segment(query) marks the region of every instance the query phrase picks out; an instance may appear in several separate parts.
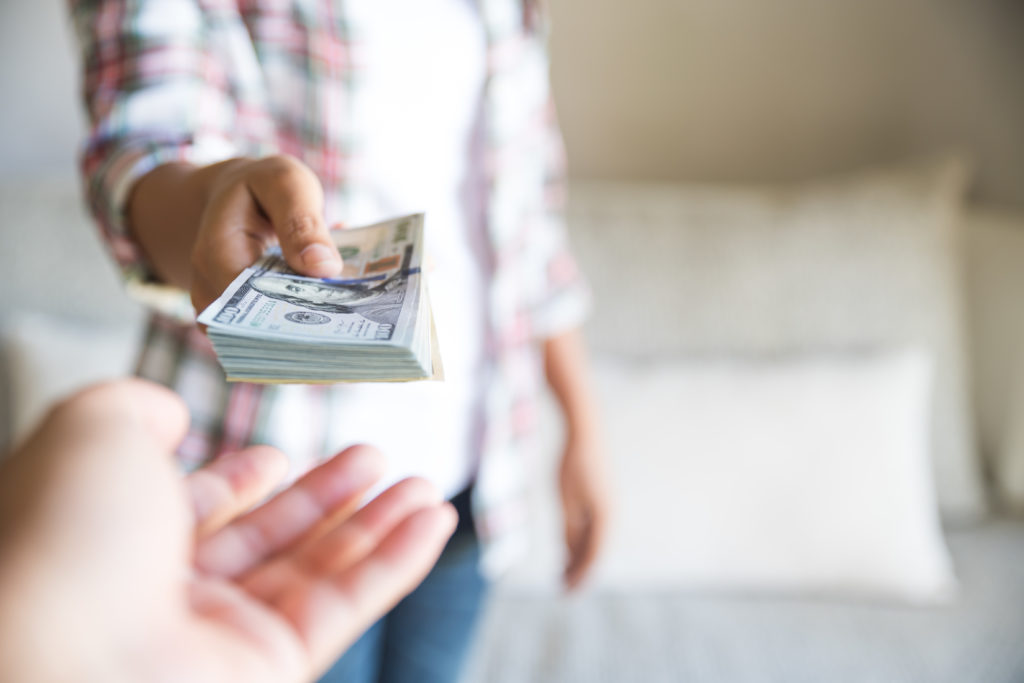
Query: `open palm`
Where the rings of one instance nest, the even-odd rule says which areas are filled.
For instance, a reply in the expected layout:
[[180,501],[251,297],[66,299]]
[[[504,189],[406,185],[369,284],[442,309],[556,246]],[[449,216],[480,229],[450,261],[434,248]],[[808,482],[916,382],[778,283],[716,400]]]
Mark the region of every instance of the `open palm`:
[[[176,473],[170,454],[188,426],[184,408],[168,391],[132,380],[93,389],[62,406],[5,466],[0,484],[0,543],[15,569],[1,573],[0,598],[27,606],[5,632],[20,634],[0,646],[0,658],[20,680],[189,681],[306,681],[318,675],[369,625],[425,577],[455,525],[455,513],[428,483],[413,479],[400,482],[360,509],[360,502],[383,470],[381,455],[369,447],[353,447],[332,458],[253,510],[285,473],[286,461],[280,451],[256,446],[225,457],[183,479]],[[44,656],[31,634],[43,632],[61,644],[62,657]]]

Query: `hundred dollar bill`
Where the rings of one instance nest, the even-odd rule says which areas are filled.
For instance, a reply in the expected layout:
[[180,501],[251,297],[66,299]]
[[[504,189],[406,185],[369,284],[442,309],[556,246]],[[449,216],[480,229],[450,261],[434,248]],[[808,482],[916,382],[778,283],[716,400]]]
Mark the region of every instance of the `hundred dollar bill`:
[[415,214],[365,227],[331,232],[345,266],[339,278],[323,279],[300,276],[288,267],[277,247],[269,251],[259,262],[243,271],[214,303],[201,313],[197,321],[208,326],[208,334],[229,379],[262,382],[394,381],[432,378],[440,374],[439,354],[421,265],[423,257],[423,214]]

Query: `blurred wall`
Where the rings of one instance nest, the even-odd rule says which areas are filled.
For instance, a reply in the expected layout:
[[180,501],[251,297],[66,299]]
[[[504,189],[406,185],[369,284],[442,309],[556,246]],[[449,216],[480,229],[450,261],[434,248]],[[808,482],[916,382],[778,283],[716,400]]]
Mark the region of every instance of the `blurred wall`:
[[79,103],[77,70],[65,0],[0,0],[0,132],[0,180],[37,176],[72,175],[75,171],[77,149],[84,132],[84,122]]
[[972,152],[980,174],[976,195],[987,200],[1024,205],[1024,3],[1017,0],[683,0],[550,0],[554,21],[554,75],[573,173],[580,177],[657,179],[739,180],[786,179],[955,146]]
[[[575,177],[676,180],[769,180],[801,177],[955,146],[972,152],[978,168],[977,196],[987,201],[1024,204],[1024,2],[1016,0],[649,0],[549,0],[554,20],[554,79]],[[77,98],[76,73],[63,0],[2,0],[0,10],[0,177],[71,173],[82,124]]]

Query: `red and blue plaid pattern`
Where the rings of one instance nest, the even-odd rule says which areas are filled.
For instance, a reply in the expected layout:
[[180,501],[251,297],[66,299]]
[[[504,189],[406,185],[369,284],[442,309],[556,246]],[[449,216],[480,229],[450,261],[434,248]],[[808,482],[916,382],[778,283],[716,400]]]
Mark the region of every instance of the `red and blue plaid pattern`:
[[[319,177],[325,189],[327,221],[344,220],[347,205],[365,191],[360,178],[349,171],[358,149],[351,126],[350,105],[373,70],[352,61],[352,38],[343,3],[329,0],[71,0],[73,15],[83,54],[85,99],[92,123],[82,162],[88,198],[101,233],[132,288],[148,301],[165,303],[152,320],[138,373],[176,389],[190,406],[193,423],[179,454],[188,468],[251,442],[279,444],[296,460],[298,472],[326,454],[313,439],[298,449],[266,419],[280,401],[302,401],[307,431],[325,428],[332,388],[307,387],[300,391],[247,384],[227,384],[204,335],[192,324],[166,316],[167,308],[189,311],[179,296],[147,296],[155,283],[122,218],[131,184],[154,167],[176,159],[206,164],[232,157],[284,152],[302,159]],[[521,547],[520,529],[526,480],[523,460],[528,454],[537,411],[535,400],[543,378],[538,341],[581,323],[589,298],[570,252],[560,212],[564,194],[564,158],[550,95],[542,15],[531,0],[478,0],[488,39],[488,75],[485,93],[488,195],[486,224],[493,265],[489,296],[490,371],[484,448],[473,501],[481,536],[488,542],[484,565],[496,571]]]

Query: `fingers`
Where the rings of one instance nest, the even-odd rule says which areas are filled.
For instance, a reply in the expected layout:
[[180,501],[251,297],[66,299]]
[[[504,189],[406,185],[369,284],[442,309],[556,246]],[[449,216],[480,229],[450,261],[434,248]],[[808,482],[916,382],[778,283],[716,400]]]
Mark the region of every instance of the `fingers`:
[[187,476],[185,483],[192,502],[197,537],[207,536],[256,504],[273,490],[274,486],[285,477],[288,466],[287,458],[279,450],[266,446],[253,446],[217,459],[205,467]]
[[590,572],[597,558],[606,533],[607,517],[607,499],[595,490],[581,490],[576,486],[563,486],[563,508],[567,554],[568,556],[563,578],[566,588],[571,591],[579,587]]
[[412,478],[399,482],[382,493],[346,521],[339,521],[326,533],[314,539],[279,562],[269,564],[256,570],[244,580],[249,591],[267,601],[274,601],[279,594],[287,590],[297,574],[309,573],[320,576],[326,576],[341,571],[361,560],[374,549],[387,534],[401,521],[418,510],[439,505],[442,501],[437,488],[422,479]]
[[337,527],[320,538],[302,553],[302,562],[318,573],[329,574],[351,565],[371,551],[397,523],[418,509],[439,505],[443,501],[438,489],[424,479],[410,478],[395,484],[355,514],[349,522]]
[[203,216],[203,221],[191,253],[192,275],[190,286],[193,306],[200,313],[221,294],[240,272],[257,261],[274,240],[274,231],[269,221],[260,212],[260,208],[242,179],[245,175],[240,175],[238,179],[216,190]]
[[342,261],[323,221],[323,191],[318,179],[310,169],[294,158],[282,155],[256,160],[239,159],[222,165],[211,189],[191,255],[190,287],[193,305],[199,313],[217,298],[242,270],[256,262],[270,245],[277,241],[288,264],[299,273],[314,277],[332,277],[341,273]]
[[607,480],[599,450],[591,440],[569,438],[560,468],[560,487],[564,520],[566,546],[568,557],[563,577],[566,588],[571,591],[578,587],[590,572],[599,552],[605,536],[609,510],[609,500]]
[[284,582],[282,590],[271,601],[272,606],[292,624],[310,654],[315,670],[321,671],[368,626],[390,609],[422,581],[436,562],[457,524],[457,514],[449,503],[435,503],[400,515],[386,532],[382,528],[367,554],[347,566],[325,563],[315,567],[307,567],[299,580]]
[[313,277],[333,277],[341,274],[342,262],[323,219],[323,191],[318,179],[306,166],[291,157],[278,156],[261,160],[247,180],[247,184],[262,210],[268,218],[279,240],[284,258],[293,269],[302,274]]
[[292,545],[304,537],[319,523],[325,519],[354,509],[368,489],[382,476],[384,469],[383,457],[377,450],[367,446],[353,446],[312,470],[287,489],[265,504],[200,542],[196,549],[195,564],[201,571],[221,576],[233,577],[249,570],[270,556]]
[[599,540],[604,532],[593,519],[587,519],[575,524],[567,523],[566,536],[568,555],[568,561],[564,573],[564,581],[567,589],[571,591],[579,587],[588,574],[597,557],[599,548]]

